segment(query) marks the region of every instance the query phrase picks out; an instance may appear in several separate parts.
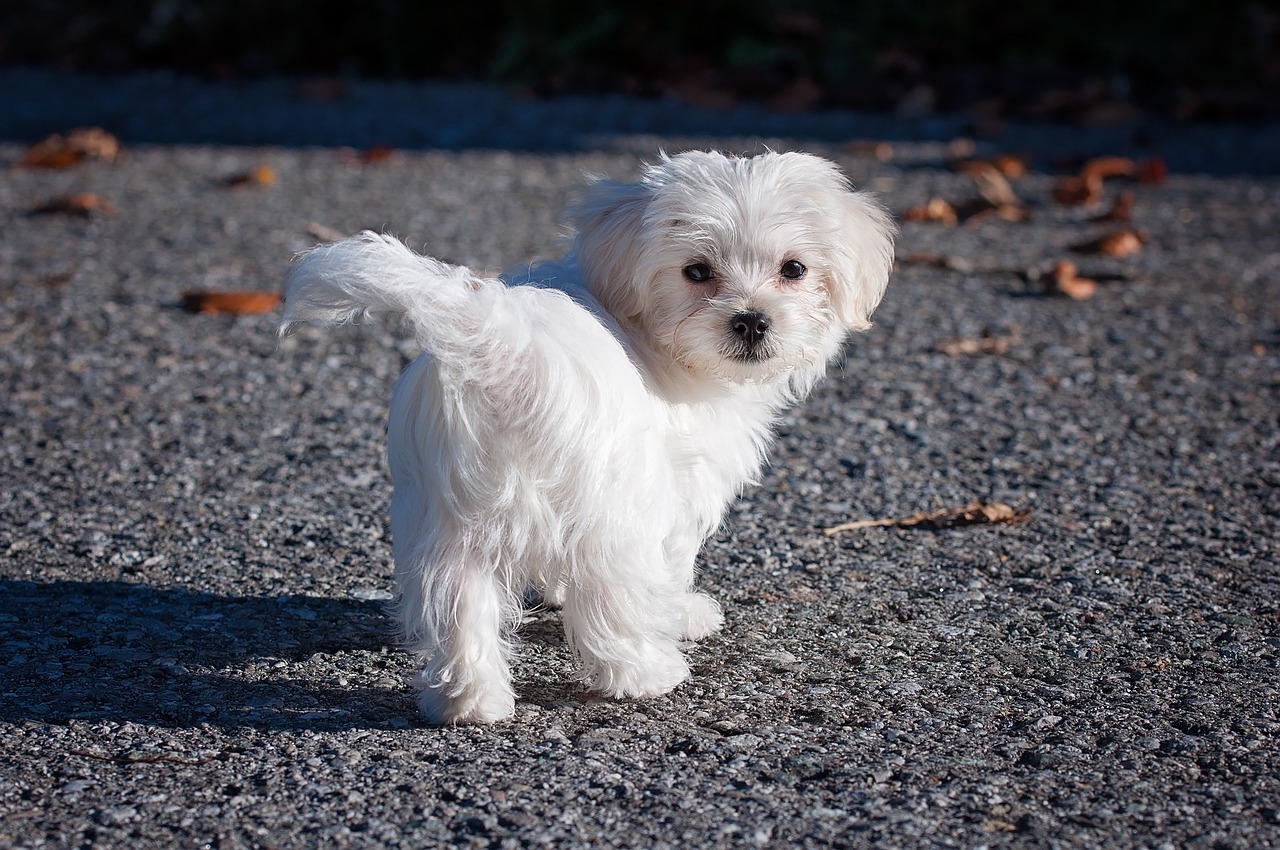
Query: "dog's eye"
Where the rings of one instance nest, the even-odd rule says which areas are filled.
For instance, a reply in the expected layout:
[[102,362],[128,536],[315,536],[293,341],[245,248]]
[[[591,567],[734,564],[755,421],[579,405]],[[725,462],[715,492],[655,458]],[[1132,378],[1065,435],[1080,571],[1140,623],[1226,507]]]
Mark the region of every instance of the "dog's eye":
[[683,269],[683,273],[686,278],[693,282],[700,283],[705,282],[711,279],[713,275],[711,267],[704,263],[695,263],[687,266]]
[[802,278],[806,274],[807,269],[803,264],[796,260],[788,260],[782,266],[780,272],[784,278],[795,280]]

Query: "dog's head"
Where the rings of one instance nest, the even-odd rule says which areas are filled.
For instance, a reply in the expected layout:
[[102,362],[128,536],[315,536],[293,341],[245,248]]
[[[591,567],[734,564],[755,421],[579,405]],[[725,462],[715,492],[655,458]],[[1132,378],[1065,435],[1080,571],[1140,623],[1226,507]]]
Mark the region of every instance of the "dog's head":
[[739,382],[767,382],[814,373],[838,352],[848,331],[865,330],[886,286],[892,262],[893,225],[886,211],[869,195],[854,192],[835,164],[809,154],[769,153],[751,158],[728,157],[717,153],[693,152],[660,159],[637,183],[594,182],[571,212],[577,231],[575,254],[590,291],[626,330],[691,374]]

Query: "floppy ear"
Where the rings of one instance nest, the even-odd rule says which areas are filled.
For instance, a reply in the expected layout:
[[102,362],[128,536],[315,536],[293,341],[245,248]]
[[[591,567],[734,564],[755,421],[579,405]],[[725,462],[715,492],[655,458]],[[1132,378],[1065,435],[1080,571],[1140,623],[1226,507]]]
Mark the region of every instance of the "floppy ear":
[[884,294],[893,263],[893,240],[897,230],[888,211],[872,196],[842,187],[836,194],[832,206],[838,217],[836,244],[832,252],[830,276],[830,295],[833,307],[841,322],[852,331],[863,331],[871,326],[870,317]]
[[591,184],[569,210],[569,218],[576,230],[574,252],[578,266],[590,292],[610,314],[619,319],[639,316],[643,310],[639,283],[636,279],[643,247],[641,243],[646,212],[653,194],[653,187],[645,183],[620,183],[601,179]]

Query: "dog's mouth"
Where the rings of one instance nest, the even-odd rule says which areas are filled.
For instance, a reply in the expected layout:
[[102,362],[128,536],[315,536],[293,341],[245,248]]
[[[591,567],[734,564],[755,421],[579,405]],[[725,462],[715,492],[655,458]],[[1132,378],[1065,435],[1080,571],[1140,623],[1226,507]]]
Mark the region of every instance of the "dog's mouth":
[[773,358],[773,353],[765,348],[757,347],[736,346],[724,352],[725,358],[738,363],[748,365],[764,363]]

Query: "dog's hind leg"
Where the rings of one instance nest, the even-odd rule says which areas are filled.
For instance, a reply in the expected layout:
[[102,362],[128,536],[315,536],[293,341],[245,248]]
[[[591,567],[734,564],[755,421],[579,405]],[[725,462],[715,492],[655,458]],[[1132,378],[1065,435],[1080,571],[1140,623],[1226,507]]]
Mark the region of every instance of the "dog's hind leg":
[[[481,569],[468,567],[439,569],[430,580],[429,596],[433,597],[423,611],[438,619],[427,631],[434,634],[434,640],[411,649],[426,657],[426,665],[416,678],[420,710],[425,718],[436,724],[488,723],[504,719],[514,714],[515,700],[508,660],[509,647],[504,632],[510,618],[506,594],[494,575]],[[413,613],[402,611],[410,619]]]

